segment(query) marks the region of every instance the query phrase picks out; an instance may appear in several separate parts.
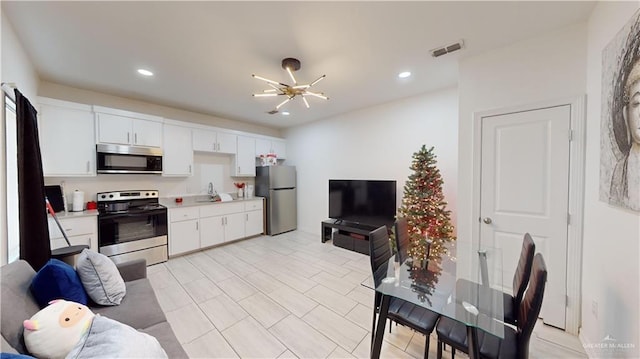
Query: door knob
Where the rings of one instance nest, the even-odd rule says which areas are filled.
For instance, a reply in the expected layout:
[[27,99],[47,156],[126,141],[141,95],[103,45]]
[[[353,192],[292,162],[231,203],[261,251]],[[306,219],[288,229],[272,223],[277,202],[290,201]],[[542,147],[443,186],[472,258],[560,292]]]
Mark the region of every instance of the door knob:
[[483,220],[484,223],[486,224],[490,224],[492,223],[492,219],[489,217],[485,217]]

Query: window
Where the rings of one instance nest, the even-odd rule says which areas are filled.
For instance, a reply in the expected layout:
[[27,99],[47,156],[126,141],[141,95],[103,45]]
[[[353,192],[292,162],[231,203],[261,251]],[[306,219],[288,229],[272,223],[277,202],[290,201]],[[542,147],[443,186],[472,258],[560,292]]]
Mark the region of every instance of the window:
[[20,251],[19,244],[18,186],[17,169],[17,137],[16,114],[16,106],[14,100],[5,94],[4,97],[4,145],[5,149],[4,168],[5,177],[0,182],[5,186],[2,190],[4,195],[3,204],[0,208],[0,215],[1,223],[6,219],[6,232],[2,231],[3,240],[2,248],[6,255],[2,254],[2,263],[9,263],[18,259]]

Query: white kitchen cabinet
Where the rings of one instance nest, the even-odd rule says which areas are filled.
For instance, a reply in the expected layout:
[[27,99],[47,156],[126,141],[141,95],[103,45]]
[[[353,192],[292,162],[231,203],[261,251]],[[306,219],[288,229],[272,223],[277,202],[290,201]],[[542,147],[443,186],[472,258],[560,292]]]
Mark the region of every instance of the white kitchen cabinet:
[[104,143],[150,147],[162,147],[162,118],[156,116],[141,114],[120,110],[111,109],[98,106],[94,106],[94,112],[96,113],[97,133],[97,143]]
[[172,256],[181,254],[239,239],[263,233],[263,203],[261,199],[250,201],[238,201],[180,208],[173,208],[169,210],[169,254]]
[[245,220],[245,236],[247,237],[256,235],[264,233],[264,226],[263,203],[263,199],[255,199],[257,200],[247,201],[244,202],[245,206],[244,210]]
[[255,157],[265,156],[271,153],[276,154],[278,159],[286,159],[286,143],[284,140],[272,139],[256,138],[255,143],[256,141],[255,147],[256,145]]
[[163,176],[191,176],[193,171],[193,152],[191,144],[192,140],[192,133],[190,128],[168,124],[164,124],[163,170]]
[[205,236],[201,236],[201,245],[204,247],[245,237],[244,223],[243,219],[244,213],[244,206],[242,202],[233,202],[229,203],[223,203],[200,207],[200,216],[201,222],[208,221],[207,228],[210,232]]
[[227,154],[235,154],[236,150],[236,135],[228,133],[201,129],[193,129],[193,150],[197,151]]
[[96,176],[96,155],[94,117],[91,106],[46,98],[38,98],[39,107],[38,116],[39,137],[42,157],[43,172],[44,176],[77,177]]
[[256,172],[255,169],[255,147],[256,145],[255,138],[237,135],[237,147],[235,159],[235,167],[234,176],[241,177],[255,177]]
[[208,217],[200,218],[201,229],[200,234],[200,247],[203,248],[223,243],[225,239],[224,234],[224,220],[225,220],[223,216],[214,216],[212,217]]
[[193,220],[188,220],[171,223],[168,243],[169,245],[169,255],[171,256],[198,250],[200,247],[200,241],[199,220],[195,219]]
[[[66,217],[58,215],[58,219],[68,237],[69,241],[72,245],[88,245],[91,250],[98,251],[97,228],[97,217],[93,216],[79,217]],[[55,249],[68,246],[61,231],[53,218],[49,215],[48,219],[49,237],[50,237],[51,249]]]
[[246,237],[245,236],[245,218],[244,213],[236,213],[225,216],[225,241],[230,241]]
[[168,210],[169,224],[169,237],[168,241],[169,249],[169,255],[171,256],[198,250],[200,247],[199,209],[199,207],[197,207],[172,208]]

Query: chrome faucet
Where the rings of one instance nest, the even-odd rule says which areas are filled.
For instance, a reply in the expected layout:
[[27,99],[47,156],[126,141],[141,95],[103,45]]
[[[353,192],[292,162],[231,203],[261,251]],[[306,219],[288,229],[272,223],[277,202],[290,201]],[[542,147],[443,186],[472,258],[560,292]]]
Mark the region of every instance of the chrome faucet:
[[214,194],[214,190],[213,183],[211,182],[209,182],[208,187],[208,194],[211,196],[215,195]]

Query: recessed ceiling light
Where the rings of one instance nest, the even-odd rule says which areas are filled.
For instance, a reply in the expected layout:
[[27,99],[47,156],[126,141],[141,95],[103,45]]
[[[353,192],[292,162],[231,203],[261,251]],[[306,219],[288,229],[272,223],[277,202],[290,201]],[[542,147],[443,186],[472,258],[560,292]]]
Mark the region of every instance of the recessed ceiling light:
[[145,69],[138,69],[137,72],[142,75],[147,76],[152,76],[154,75],[153,72],[150,71]]
[[284,111],[283,110],[282,115],[286,116],[290,115],[290,113],[286,111]]
[[405,72],[400,72],[398,75],[399,78],[406,78],[410,76],[411,76],[411,72],[407,71],[403,71]]

